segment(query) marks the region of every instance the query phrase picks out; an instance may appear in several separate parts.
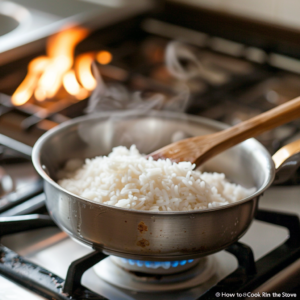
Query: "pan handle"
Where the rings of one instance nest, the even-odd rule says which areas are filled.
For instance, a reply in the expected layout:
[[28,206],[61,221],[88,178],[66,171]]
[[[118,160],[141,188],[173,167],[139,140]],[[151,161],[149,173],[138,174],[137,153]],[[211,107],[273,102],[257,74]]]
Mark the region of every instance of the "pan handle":
[[300,139],[298,140],[287,145],[286,145],[277,151],[272,157],[273,160],[275,165],[276,173],[275,179],[273,183],[277,184],[282,183],[288,180],[294,173],[300,165]]

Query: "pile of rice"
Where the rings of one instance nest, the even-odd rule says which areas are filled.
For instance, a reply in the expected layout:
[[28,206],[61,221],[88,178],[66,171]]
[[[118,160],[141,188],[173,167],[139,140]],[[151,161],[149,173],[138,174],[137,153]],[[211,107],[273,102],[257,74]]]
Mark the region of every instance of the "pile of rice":
[[112,152],[108,156],[98,157],[91,159],[86,159],[85,164],[75,171],[73,170],[78,167],[78,162],[72,160],[67,163],[62,173],[63,179],[58,181],[58,184],[65,189],[79,196],[96,201],[103,204],[113,205],[119,207],[131,209],[151,211],[187,211],[218,207],[224,205],[238,201],[252,194],[256,189],[247,189],[241,186],[227,181],[224,174],[214,173],[203,173],[193,170],[195,166],[189,162],[172,163],[169,159],[154,161],[151,157],[147,159],[139,153],[134,144],[130,149],[122,146],[114,148]]

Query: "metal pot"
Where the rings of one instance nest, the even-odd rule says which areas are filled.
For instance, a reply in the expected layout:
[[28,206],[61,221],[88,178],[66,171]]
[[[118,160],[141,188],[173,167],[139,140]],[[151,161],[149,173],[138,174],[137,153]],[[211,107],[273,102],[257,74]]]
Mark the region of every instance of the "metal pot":
[[[56,183],[58,172],[63,166],[66,161],[72,158],[91,158],[96,156],[108,154],[114,146],[136,144],[141,153],[148,153],[170,143],[173,137],[179,132],[191,136],[206,134],[221,130],[227,127],[223,124],[203,118],[168,112],[151,112],[146,115],[128,112],[124,114],[83,116],[58,126],[44,134],[35,144],[32,157],[35,168],[44,179],[44,188],[47,199],[46,203],[51,216],[60,228],[77,241],[108,254],[129,258],[149,260],[159,260],[186,259],[204,256],[222,250],[242,237],[249,227],[257,209],[259,197],[271,184],[275,176],[274,162],[266,149],[256,139],[250,139],[217,156],[204,164],[204,168],[209,171],[223,172],[231,180],[246,187],[256,187],[256,193],[238,202],[217,208],[188,212],[152,212],[131,210],[100,204],[90,200],[79,197],[63,189]],[[300,152],[300,140],[297,145],[297,152],[294,147],[293,153]],[[277,156],[277,162],[283,159],[279,152]]]

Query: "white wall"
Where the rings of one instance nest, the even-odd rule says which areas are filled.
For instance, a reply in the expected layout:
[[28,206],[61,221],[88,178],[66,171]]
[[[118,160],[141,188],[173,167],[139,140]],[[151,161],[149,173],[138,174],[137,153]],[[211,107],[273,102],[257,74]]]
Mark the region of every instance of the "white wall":
[[274,23],[282,25],[300,30],[300,0],[174,0],[172,1],[190,3],[203,7],[247,17],[249,18],[261,20],[270,23]]

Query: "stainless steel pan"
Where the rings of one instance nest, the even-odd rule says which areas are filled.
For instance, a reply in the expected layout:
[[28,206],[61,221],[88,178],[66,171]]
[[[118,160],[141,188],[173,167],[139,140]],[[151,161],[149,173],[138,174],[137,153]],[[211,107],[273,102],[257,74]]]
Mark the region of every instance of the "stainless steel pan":
[[[226,125],[203,118],[168,112],[151,112],[147,115],[130,113],[110,116],[86,116],[72,120],[56,127],[45,134],[38,140],[33,149],[33,162],[35,167],[44,180],[45,191],[47,199],[46,203],[51,216],[58,225],[74,239],[107,254],[111,254],[128,258],[155,260],[185,259],[204,256],[222,250],[240,238],[246,231],[250,225],[257,208],[259,197],[271,184],[275,175],[275,169],[273,160],[265,148],[256,140],[250,139],[219,155],[205,164],[204,168],[211,171],[224,172],[230,180],[248,187],[256,186],[256,192],[247,198],[235,203],[217,208],[190,212],[152,212],[138,211],[100,204],[90,200],[79,197],[63,189],[56,183],[58,171],[69,158],[85,158],[108,154],[114,146],[121,145],[130,146],[134,142],[142,153],[148,153],[170,143],[173,137],[179,133],[191,136],[211,133],[226,128]],[[300,140],[296,146],[300,148]]]

